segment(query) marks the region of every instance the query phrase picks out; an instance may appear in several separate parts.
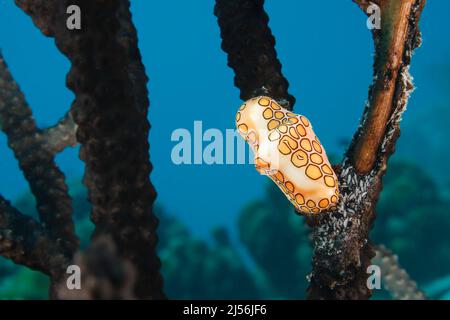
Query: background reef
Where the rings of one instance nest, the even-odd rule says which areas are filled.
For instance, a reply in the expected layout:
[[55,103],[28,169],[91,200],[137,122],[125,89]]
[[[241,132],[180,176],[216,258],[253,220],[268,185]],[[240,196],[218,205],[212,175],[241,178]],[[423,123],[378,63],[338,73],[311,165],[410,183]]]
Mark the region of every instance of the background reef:
[[[263,197],[250,202],[241,211],[238,222],[238,242],[232,241],[226,228],[217,228],[211,231],[211,237],[209,241],[197,237],[173,215],[166,213],[161,205],[157,207],[157,213],[160,218],[159,235],[159,252],[162,262],[162,270],[165,280],[165,290],[172,299],[240,299],[245,298],[258,299],[304,299],[310,265],[311,247],[307,228],[301,219],[297,219],[289,203],[277,188],[268,183]],[[450,299],[450,239],[447,234],[450,229],[450,190],[438,186],[432,177],[417,165],[406,161],[396,160],[391,163],[392,169],[386,178],[383,195],[378,207],[378,215],[372,235],[375,242],[384,244],[399,255],[400,262],[431,298]],[[38,273],[0,260],[0,299],[47,299],[47,278]],[[86,200],[86,192],[82,186],[74,183],[71,187],[75,208],[76,226],[83,247],[87,244],[93,227],[88,217],[89,204]],[[17,203],[19,208],[25,212],[34,212],[33,198],[26,193]],[[375,291],[374,298],[385,299],[390,298],[386,290]]]

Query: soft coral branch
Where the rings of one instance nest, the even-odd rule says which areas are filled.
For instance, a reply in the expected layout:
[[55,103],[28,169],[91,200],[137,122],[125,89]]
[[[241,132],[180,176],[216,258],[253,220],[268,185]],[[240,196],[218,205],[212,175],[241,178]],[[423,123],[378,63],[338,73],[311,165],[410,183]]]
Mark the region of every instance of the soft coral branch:
[[75,147],[78,143],[76,136],[76,132],[77,126],[74,121],[71,109],[58,123],[41,131],[39,134],[39,138],[44,142],[45,148],[48,152],[55,155],[69,147]]
[[372,293],[366,286],[367,275],[366,271],[375,253],[369,239],[369,232],[375,218],[375,209],[382,187],[382,178],[387,168],[387,162],[395,147],[395,143],[399,135],[401,115],[405,111],[408,99],[413,87],[409,71],[409,66],[413,50],[420,44],[419,20],[425,0],[393,0],[379,0],[379,4],[383,12],[382,30],[375,31],[376,54],[374,68],[374,83],[370,90],[369,104],[366,108],[361,125],[338,172],[340,184],[341,198],[337,211],[323,216],[315,227],[313,232],[314,246],[313,269],[309,291],[309,299],[368,299]]
[[0,255],[11,260],[16,263],[44,273],[54,277],[60,277],[63,269],[67,264],[68,258],[65,251],[59,246],[55,242],[44,228],[36,221],[32,218],[21,213],[0,195]]
[[[410,60],[410,52],[415,48],[410,45],[411,38],[416,38],[416,34],[412,34],[415,22],[415,17],[422,9],[425,1],[409,0],[379,0],[378,4],[381,11],[381,30],[374,29],[373,34],[375,46],[374,82],[370,90],[368,107],[365,113],[363,122],[359,132],[355,139],[352,154],[352,161],[358,174],[367,174],[374,168],[386,131],[389,127],[389,121],[396,110],[398,99],[395,95],[401,89],[405,72]],[[355,1],[360,5],[364,6],[361,1]]]
[[65,176],[56,165],[54,159],[54,154],[47,149],[45,141],[42,139],[41,132],[37,127],[29,107],[22,92],[14,80],[2,56],[0,54],[0,125],[8,140],[8,144],[13,151],[36,199],[40,221],[51,236],[72,254],[78,248],[78,240],[75,235],[72,214],[71,200],[65,180]]
[[381,270],[381,275],[385,289],[391,294],[394,299],[399,300],[423,300],[427,299],[425,293],[419,289],[416,282],[411,279],[406,270],[402,268],[398,261],[398,257],[383,245],[376,246],[376,255],[372,261],[372,263],[379,266]]
[[[136,271],[139,280],[133,289],[136,298],[158,299],[163,297],[159,258],[156,253],[156,229],[158,221],[152,211],[152,206],[156,196],[154,188],[149,179],[152,168],[149,158],[148,134],[150,126],[147,119],[148,105],[147,79],[137,43],[137,34],[131,19],[129,0],[44,0],[16,0],[17,4],[32,17],[36,25],[47,35],[55,38],[56,45],[73,63],[67,79],[67,85],[75,94],[76,99],[73,112],[74,119],[77,126],[77,139],[81,145],[80,157],[86,164],[84,182],[88,189],[89,199],[92,204],[92,219],[95,225],[94,239],[106,235],[110,236],[121,258],[130,262]],[[82,13],[82,30],[69,31],[65,26],[66,9],[69,5],[79,5]]]
[[269,19],[264,9],[264,0],[216,0],[215,11],[221,31],[223,49],[228,55],[228,65],[235,71],[235,84],[241,91],[240,97],[244,100],[263,94],[268,95],[277,100],[287,108],[292,110],[296,99],[288,93],[289,85],[281,70],[281,64],[277,57],[275,46],[275,39],[268,24]]

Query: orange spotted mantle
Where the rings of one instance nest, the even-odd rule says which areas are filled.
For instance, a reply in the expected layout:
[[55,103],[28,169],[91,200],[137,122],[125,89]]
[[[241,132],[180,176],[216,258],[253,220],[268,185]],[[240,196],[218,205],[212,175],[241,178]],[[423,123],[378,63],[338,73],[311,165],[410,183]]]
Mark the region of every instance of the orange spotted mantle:
[[255,154],[255,168],[262,174],[268,175],[279,187],[299,212],[311,214],[335,210],[339,196],[338,181],[323,147],[313,131],[311,124],[306,117],[292,113],[282,107],[275,101],[269,97],[261,96],[245,102],[240,108],[236,115],[236,123],[239,133],[251,146]]

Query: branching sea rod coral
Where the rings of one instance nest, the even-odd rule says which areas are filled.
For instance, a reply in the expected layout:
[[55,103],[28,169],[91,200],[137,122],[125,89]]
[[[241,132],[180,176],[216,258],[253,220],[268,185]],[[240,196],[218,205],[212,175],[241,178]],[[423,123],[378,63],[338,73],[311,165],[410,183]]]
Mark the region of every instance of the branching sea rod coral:
[[255,152],[255,165],[258,172],[271,178],[280,188],[298,211],[304,214],[317,214],[325,211],[336,210],[336,206],[339,196],[338,182],[336,176],[328,159],[324,148],[315,134],[311,123],[306,117],[292,113],[283,108],[274,100],[268,97],[261,96],[249,100],[242,105],[236,115],[236,125],[240,133]]
[[[35,252],[29,248],[20,247],[31,242],[22,240],[20,230],[14,230],[16,220],[22,219],[18,212],[2,199],[0,210],[0,230],[9,242],[5,249],[14,245],[17,251],[2,250],[2,254],[19,262],[52,275],[53,285],[55,289],[78,246],[73,230],[70,203],[63,176],[53,164],[53,156],[67,144],[74,144],[70,131],[76,128],[76,140],[81,146],[80,157],[86,164],[84,182],[89,191],[89,199],[92,204],[92,219],[95,225],[93,240],[108,236],[118,258],[128,261],[139,279],[131,290],[134,298],[163,299],[162,278],[159,272],[160,262],[155,252],[157,219],[151,211],[156,194],[149,178],[152,166],[149,160],[148,132],[150,127],[147,118],[148,103],[147,78],[138,48],[136,31],[132,23],[128,0],[79,0],[75,1],[53,0],[16,0],[16,4],[29,14],[38,28],[47,36],[55,38],[56,46],[72,61],[72,67],[67,79],[67,86],[74,91],[76,98],[70,112],[58,125],[43,131],[36,130],[29,111],[25,107],[21,93],[11,85],[0,92],[4,95],[0,100],[10,103],[0,108],[3,128],[38,201],[41,223],[31,221],[26,225],[29,229],[36,224],[36,230],[23,235],[42,238],[41,246],[51,242],[57,252],[52,261],[61,256],[56,274],[45,269],[46,262],[33,263]],[[83,29],[70,31],[66,27],[66,7],[76,4],[83,13]],[[0,78],[3,84],[12,82],[10,75],[3,71]],[[31,252],[28,259],[20,258],[20,254]],[[43,259],[51,253],[49,247],[43,256],[38,258]],[[19,235],[11,245],[9,237]],[[58,292],[52,289],[51,296],[57,298]],[[54,140],[62,133],[62,141]],[[21,140],[24,145],[14,143]],[[88,292],[81,296],[90,296]]]
[[[413,50],[420,45],[420,33],[418,25],[425,0],[377,0],[371,1],[353,0],[365,11],[372,2],[381,8],[381,30],[372,30],[375,46],[374,81],[369,91],[369,97],[360,126],[345,156],[342,164],[336,167],[340,191],[340,199],[336,209],[323,214],[319,214],[308,222],[313,228],[314,253],[310,287],[308,293],[310,299],[368,299],[371,293],[366,284],[367,276],[366,270],[375,254],[368,236],[375,216],[375,207],[382,188],[382,178],[386,170],[389,156],[393,153],[399,132],[399,124],[413,86],[408,70]],[[264,0],[242,0],[234,1],[216,0],[215,12],[222,32],[222,47],[228,54],[229,65],[233,68],[236,74],[235,82],[245,100],[259,96],[261,92],[292,109],[293,98],[287,93],[287,82],[281,73],[281,67],[276,57],[273,38],[267,24],[268,18],[263,8]],[[250,34],[242,31],[252,30],[256,24],[263,31]],[[274,83],[280,84],[274,88]]]
[[263,7],[264,1],[244,0],[231,1],[225,0],[216,0],[215,12],[220,26],[223,50],[228,53],[228,64],[235,72],[235,84],[240,90],[241,99],[245,101],[256,96],[264,94],[276,99],[285,109],[292,110],[296,99],[288,92],[289,83],[281,72],[281,65],[275,49],[275,40],[268,25],[269,18]]

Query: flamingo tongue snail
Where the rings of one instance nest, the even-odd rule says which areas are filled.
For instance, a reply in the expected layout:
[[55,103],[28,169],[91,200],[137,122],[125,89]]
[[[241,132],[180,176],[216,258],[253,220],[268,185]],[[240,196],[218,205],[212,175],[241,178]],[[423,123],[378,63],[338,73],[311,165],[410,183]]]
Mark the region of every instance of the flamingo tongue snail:
[[255,166],[258,172],[268,176],[275,182],[294,206],[298,212],[305,214],[315,214],[335,210],[339,197],[338,181],[323,147],[314,132],[311,123],[306,117],[290,112],[279,105],[275,100],[265,96],[261,96],[249,100],[242,105],[236,115],[236,125],[240,134],[249,144],[255,154]]

